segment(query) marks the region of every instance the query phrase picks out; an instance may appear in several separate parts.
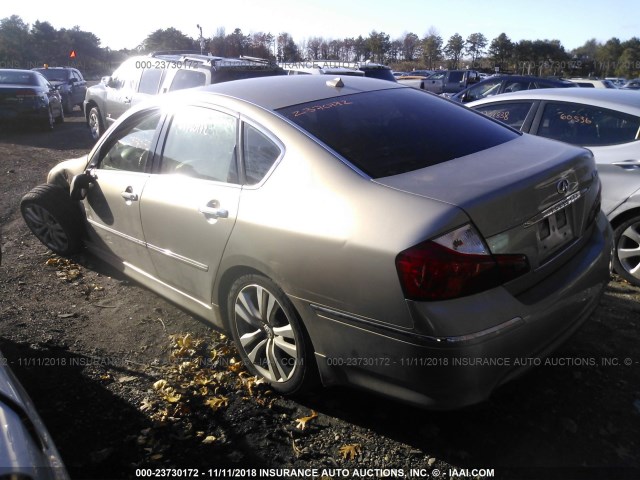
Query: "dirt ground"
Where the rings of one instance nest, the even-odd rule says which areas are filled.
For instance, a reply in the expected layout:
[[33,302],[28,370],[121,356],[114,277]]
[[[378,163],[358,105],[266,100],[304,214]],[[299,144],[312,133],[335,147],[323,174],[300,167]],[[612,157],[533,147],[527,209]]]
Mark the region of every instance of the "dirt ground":
[[[19,215],[20,196],[45,179],[46,172],[58,161],[86,154],[93,144],[78,109],[51,133],[0,130],[0,216],[2,255],[0,270],[0,349],[34,400],[60,451],[72,478],[126,478],[168,474],[217,478],[422,478],[640,479],[640,290],[614,277],[596,312],[583,328],[544,364],[499,389],[489,401],[476,407],[454,412],[428,412],[347,388],[321,390],[304,398],[279,398],[244,372],[227,340],[189,315],[118,274],[86,253],[67,260],[54,256],[31,235]],[[166,468],[199,470],[145,470]]]

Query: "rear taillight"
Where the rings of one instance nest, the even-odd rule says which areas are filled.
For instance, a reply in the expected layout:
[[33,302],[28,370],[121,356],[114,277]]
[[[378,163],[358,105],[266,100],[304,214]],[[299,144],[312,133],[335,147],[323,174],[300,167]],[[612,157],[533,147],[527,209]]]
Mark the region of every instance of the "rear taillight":
[[435,239],[423,242],[400,253],[396,258],[396,266],[406,299],[422,301],[443,300],[466,296],[496,287],[529,271],[529,264],[526,255],[492,255],[475,229],[469,224]]
[[31,89],[20,89],[15,92],[15,96],[18,97],[38,97],[39,93],[35,90]]

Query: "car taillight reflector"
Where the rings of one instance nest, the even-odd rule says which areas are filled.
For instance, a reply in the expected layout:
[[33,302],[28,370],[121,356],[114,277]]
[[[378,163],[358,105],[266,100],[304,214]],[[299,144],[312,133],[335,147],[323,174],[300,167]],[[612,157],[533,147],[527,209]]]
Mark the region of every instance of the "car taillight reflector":
[[24,97],[39,96],[38,92],[32,89],[20,89],[15,92],[15,96],[18,97]]
[[[400,253],[396,258],[396,266],[406,299],[422,301],[444,300],[466,296],[496,287],[529,271],[529,264],[526,255],[493,255],[488,252],[479,236],[472,227],[468,226],[454,232],[464,231],[464,235],[476,245],[471,249],[482,253],[466,253],[459,235],[448,234],[433,240],[423,242]],[[450,239],[450,244],[445,246]]]

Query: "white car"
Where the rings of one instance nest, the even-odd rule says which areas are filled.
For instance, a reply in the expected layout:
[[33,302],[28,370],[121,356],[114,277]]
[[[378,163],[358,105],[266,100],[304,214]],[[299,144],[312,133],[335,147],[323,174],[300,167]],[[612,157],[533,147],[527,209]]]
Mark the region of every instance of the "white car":
[[608,80],[585,78],[572,78],[569,80],[575,83],[580,87],[585,88],[613,89],[618,88],[612,81]]
[[613,226],[615,247],[614,264],[615,270],[632,284],[640,286],[640,96],[637,92],[614,89],[594,89],[573,88],[560,89],[529,90],[492,97],[467,104],[470,107],[524,132],[586,147],[593,152],[602,184],[602,209]]

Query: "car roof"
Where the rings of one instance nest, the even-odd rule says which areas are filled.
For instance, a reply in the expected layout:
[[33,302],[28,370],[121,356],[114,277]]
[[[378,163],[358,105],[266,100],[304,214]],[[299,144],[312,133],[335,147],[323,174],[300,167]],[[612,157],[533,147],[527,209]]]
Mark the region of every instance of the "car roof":
[[472,107],[488,103],[503,102],[511,100],[543,100],[584,103],[605,108],[609,108],[637,115],[640,115],[640,94],[635,91],[628,91],[616,89],[594,89],[572,88],[549,88],[523,91],[503,94],[479,100],[474,102],[470,102],[467,106]]
[[[351,76],[316,75],[295,75],[293,76],[275,76],[245,79],[215,84],[192,90],[187,94],[195,94],[201,92],[237,98],[257,105],[267,109],[273,110],[299,104],[370,91],[385,90],[396,88],[411,88],[387,81],[365,77]],[[344,86],[332,86],[336,79],[340,79]]]

